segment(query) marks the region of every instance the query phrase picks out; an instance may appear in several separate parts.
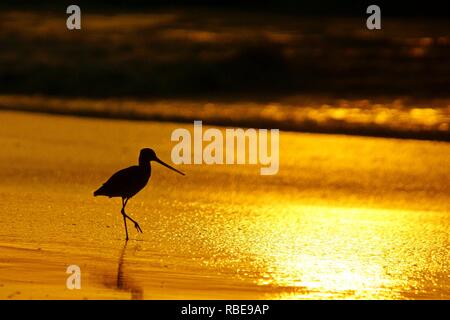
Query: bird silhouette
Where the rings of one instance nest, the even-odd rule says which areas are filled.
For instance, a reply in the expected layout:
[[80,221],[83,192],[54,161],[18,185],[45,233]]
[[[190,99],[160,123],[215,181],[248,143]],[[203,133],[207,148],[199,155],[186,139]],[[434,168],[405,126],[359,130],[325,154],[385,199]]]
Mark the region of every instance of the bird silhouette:
[[137,221],[136,221],[126,214],[125,209],[128,200],[135,195],[146,186],[151,175],[151,161],[155,161],[168,168],[182,175],[186,175],[184,173],[167,164],[158,158],[154,150],[147,148],[145,148],[140,151],[139,158],[139,165],[126,168],[119,171],[112,175],[99,189],[94,192],[94,196],[122,197],[122,207],[121,211],[124,221],[126,236],[126,240],[128,240],[127,222],[126,218],[133,222],[138,232],[142,233],[142,230]]

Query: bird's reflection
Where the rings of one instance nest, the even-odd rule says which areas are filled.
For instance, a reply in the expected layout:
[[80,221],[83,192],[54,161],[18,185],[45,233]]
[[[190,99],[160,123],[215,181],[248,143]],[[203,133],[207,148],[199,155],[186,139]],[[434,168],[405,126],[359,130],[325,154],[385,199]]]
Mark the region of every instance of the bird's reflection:
[[118,290],[130,292],[132,300],[139,300],[143,299],[143,288],[135,284],[127,275],[124,271],[124,265],[125,257],[127,250],[127,246],[128,242],[125,242],[118,260],[118,267],[116,283],[116,287]]

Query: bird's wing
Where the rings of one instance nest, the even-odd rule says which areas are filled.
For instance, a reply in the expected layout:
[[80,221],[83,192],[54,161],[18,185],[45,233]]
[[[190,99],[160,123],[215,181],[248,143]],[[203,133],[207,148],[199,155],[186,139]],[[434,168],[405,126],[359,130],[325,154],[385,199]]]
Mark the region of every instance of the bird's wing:
[[116,196],[121,196],[119,195],[129,192],[128,188],[133,185],[133,182],[139,178],[139,170],[138,166],[132,166],[121,170],[112,175],[95,193],[99,195]]
[[138,166],[132,166],[127,168],[120,170],[111,176],[104,184],[105,185],[121,185],[128,184],[137,177],[139,177],[139,170]]

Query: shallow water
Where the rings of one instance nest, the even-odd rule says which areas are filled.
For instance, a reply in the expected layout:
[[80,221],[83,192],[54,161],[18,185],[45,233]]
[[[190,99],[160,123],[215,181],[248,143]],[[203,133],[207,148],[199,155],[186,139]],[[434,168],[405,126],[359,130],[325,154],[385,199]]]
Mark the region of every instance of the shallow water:
[[[0,297],[13,299],[44,298],[159,299],[163,298],[334,299],[450,299],[450,250],[449,179],[450,147],[448,143],[282,132],[280,138],[280,172],[274,176],[259,176],[259,166],[225,166],[189,165],[177,166],[188,174],[184,178],[155,164],[149,186],[130,201],[126,211],[140,223],[144,233],[139,236],[129,224],[130,240],[125,246],[119,199],[93,198],[91,193],[115,171],[135,163],[139,149],[146,146],[154,148],[161,159],[170,162],[171,132],[178,127],[193,128],[188,124],[118,121],[0,112],[0,202]],[[67,290],[66,285],[66,267],[73,264],[80,265],[82,290]]]

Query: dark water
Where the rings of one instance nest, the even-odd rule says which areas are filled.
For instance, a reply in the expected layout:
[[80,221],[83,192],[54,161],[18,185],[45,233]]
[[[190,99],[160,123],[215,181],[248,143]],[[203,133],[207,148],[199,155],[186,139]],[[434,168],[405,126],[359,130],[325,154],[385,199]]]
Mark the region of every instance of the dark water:
[[122,96],[145,97],[222,98],[239,101],[243,98],[268,99],[300,94],[329,95],[341,98],[368,98],[387,95],[391,97],[407,96],[431,98],[449,97],[450,77],[450,28],[446,19],[403,18],[385,18],[381,30],[371,31],[366,28],[364,15],[359,18],[306,17],[278,13],[204,9],[160,9],[137,13],[106,10],[83,11],[81,31],[68,31],[65,25],[66,15],[57,11],[23,11],[5,10],[0,13],[0,69],[1,93],[41,94],[99,97]]
[[450,94],[450,27],[445,19],[403,18],[385,18],[382,30],[370,31],[365,28],[365,19],[298,16],[278,13],[204,9],[188,10],[162,8],[134,13],[110,10],[82,11],[82,30],[71,32],[65,28],[66,15],[55,11],[15,11],[10,8],[0,13],[0,108],[102,117],[190,122],[200,119],[209,124],[251,127],[268,127],[286,130],[443,140],[449,140]]

